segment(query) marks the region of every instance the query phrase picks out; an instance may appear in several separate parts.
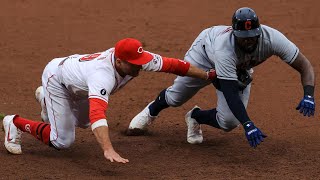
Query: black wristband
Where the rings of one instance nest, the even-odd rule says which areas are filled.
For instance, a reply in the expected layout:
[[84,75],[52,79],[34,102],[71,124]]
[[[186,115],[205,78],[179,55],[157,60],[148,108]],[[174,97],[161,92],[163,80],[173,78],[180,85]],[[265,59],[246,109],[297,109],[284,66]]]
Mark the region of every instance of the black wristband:
[[314,86],[308,85],[307,85],[303,87],[304,91],[304,96],[308,95],[313,97],[314,95]]

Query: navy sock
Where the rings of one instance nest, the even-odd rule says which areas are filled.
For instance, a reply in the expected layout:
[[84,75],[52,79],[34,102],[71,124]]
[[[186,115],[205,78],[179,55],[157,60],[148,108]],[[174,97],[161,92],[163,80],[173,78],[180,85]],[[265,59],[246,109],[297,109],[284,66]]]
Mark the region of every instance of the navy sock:
[[208,110],[204,110],[196,109],[192,112],[191,117],[195,119],[199,124],[206,124],[212,126],[216,128],[221,129],[216,119],[216,114],[217,112],[215,108],[214,109]]
[[153,116],[157,116],[160,112],[161,111],[164,109],[168,108],[169,106],[166,101],[165,99],[165,95],[166,89],[164,89],[164,91],[163,89],[155,100],[149,107],[150,115]]

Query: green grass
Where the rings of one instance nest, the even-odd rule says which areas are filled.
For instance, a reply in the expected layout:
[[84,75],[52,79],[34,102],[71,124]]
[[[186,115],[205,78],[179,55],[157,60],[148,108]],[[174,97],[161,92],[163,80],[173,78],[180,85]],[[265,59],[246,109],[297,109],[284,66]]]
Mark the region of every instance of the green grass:
[[0,120],[4,120],[3,119],[6,115],[4,113],[0,113]]

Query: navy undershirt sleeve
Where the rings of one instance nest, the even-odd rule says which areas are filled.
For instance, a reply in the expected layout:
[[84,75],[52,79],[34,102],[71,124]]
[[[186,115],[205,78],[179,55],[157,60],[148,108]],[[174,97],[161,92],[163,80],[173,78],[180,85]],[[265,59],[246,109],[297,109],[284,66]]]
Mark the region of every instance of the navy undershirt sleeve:
[[247,123],[245,122],[251,121],[248,115],[244,105],[240,98],[239,94],[239,90],[238,83],[236,80],[227,80],[219,79],[219,81],[221,89],[220,89],[223,93],[230,109],[234,115],[239,121],[242,124]]

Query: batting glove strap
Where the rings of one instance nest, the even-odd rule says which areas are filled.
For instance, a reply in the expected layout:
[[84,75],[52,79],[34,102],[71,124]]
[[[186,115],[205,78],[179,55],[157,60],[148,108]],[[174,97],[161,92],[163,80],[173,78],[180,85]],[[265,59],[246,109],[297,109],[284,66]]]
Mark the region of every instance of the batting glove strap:
[[92,124],[91,126],[92,132],[95,128],[103,126],[108,126],[107,120],[105,119],[101,119],[97,121]]

